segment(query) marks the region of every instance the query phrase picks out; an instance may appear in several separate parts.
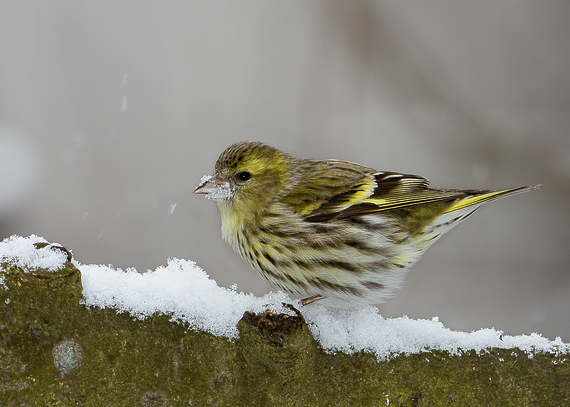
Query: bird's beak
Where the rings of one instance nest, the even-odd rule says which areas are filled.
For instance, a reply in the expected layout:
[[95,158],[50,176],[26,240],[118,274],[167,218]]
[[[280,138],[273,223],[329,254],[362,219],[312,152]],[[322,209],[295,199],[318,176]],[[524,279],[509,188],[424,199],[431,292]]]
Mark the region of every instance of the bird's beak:
[[221,202],[231,198],[233,194],[233,190],[229,182],[225,180],[219,175],[216,174],[212,177],[208,176],[203,177],[199,185],[194,191],[195,194],[204,194],[207,198],[215,200]]
[[203,176],[199,184],[192,193],[199,194],[205,194],[205,195],[213,193],[221,187],[222,183],[218,175],[212,176]]

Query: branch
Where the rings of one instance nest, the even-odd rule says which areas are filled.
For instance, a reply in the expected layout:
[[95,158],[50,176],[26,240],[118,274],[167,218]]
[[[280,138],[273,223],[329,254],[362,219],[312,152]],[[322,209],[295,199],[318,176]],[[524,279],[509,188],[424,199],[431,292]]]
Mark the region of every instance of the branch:
[[169,315],[157,314],[141,319],[111,308],[88,307],[82,303],[83,291],[80,271],[70,262],[72,256],[68,254],[66,265],[56,271],[18,266],[13,262],[3,261],[0,271],[0,406],[211,406],[283,406],[376,406],[380,405],[413,406],[561,406],[570,404],[570,365],[567,351],[557,354],[546,352],[526,353],[518,349],[489,349],[485,352],[468,351],[453,355],[446,351],[427,351],[379,361],[374,354],[362,352],[351,354],[325,352],[314,339],[302,315],[245,312],[238,324],[239,337],[235,340],[192,329],[187,323],[172,321]]

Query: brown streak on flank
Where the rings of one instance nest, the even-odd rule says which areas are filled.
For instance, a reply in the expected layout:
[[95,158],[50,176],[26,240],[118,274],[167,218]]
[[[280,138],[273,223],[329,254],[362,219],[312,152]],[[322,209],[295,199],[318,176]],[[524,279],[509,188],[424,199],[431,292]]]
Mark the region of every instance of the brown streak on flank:
[[368,289],[375,290],[380,290],[384,289],[384,285],[383,284],[372,281],[368,281],[361,284]]
[[313,280],[309,281],[310,284],[321,289],[324,288],[335,291],[351,294],[358,297],[363,297],[363,293],[357,288],[351,286],[347,286],[330,282],[331,281],[324,280],[320,278],[316,278]]
[[259,232],[281,238],[298,236],[303,234],[303,232],[299,230],[288,230],[286,231],[282,229],[276,229],[265,226],[259,226]]
[[366,241],[362,241],[354,239],[353,239],[342,240],[344,244],[360,251],[368,253],[375,253],[377,248],[373,246],[367,245]]
[[267,218],[274,217],[278,218],[282,215],[279,213],[266,211],[266,212],[263,213],[263,217]]
[[260,254],[268,261],[272,264],[272,266],[276,267],[277,262],[273,257],[263,250]]
[[[259,269],[264,273],[267,275],[266,278],[270,277],[270,278],[284,282],[291,281],[291,277],[287,275],[284,275],[278,274],[274,272],[270,269],[264,266],[258,262]],[[295,279],[295,283],[301,285],[299,284],[301,283],[296,280]]]
[[280,269],[290,267],[294,267],[302,270],[311,271],[317,269],[337,269],[353,273],[358,273],[362,270],[361,264],[351,264],[353,263],[333,259],[329,260],[324,259],[320,260],[309,261],[296,258],[295,259],[285,260],[275,260],[274,268]]
[[318,224],[313,224],[310,231],[319,234],[328,233],[330,232],[330,228],[326,226]]
[[331,267],[341,269],[352,272],[356,272],[360,271],[360,266],[359,268],[357,264],[353,264],[349,262],[337,260],[332,260],[330,261],[326,261],[322,263],[324,264]]
[[308,285],[305,281],[302,281],[295,278],[287,274],[285,277],[292,283],[296,285],[296,286],[300,286],[302,289],[306,289]]
[[427,241],[431,241],[436,239],[440,237],[441,235],[441,233],[439,233],[435,235],[427,240]]
[[327,222],[333,220],[338,216],[338,212],[334,212],[336,213],[328,213],[315,215],[304,218],[305,221],[310,222]]
[[385,269],[387,270],[391,268],[390,263],[388,259],[384,259],[386,260],[383,260],[360,264],[361,269],[363,270],[376,271],[381,269]]
[[458,221],[460,222],[466,219],[474,213],[479,208],[476,208],[474,209],[470,212],[460,217]]

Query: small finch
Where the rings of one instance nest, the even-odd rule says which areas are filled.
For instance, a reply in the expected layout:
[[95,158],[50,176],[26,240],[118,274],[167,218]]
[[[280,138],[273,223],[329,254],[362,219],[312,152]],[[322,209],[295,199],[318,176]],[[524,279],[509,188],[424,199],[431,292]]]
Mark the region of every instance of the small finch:
[[348,161],[299,159],[261,142],[237,142],[225,150],[216,161],[213,176],[205,176],[194,192],[216,200],[221,214],[222,236],[272,287],[289,292],[306,304],[316,301],[335,308],[381,303],[399,287],[409,269],[434,242],[486,202],[537,188],[530,186],[493,191],[487,190],[430,189],[428,180],[419,176],[377,170]]

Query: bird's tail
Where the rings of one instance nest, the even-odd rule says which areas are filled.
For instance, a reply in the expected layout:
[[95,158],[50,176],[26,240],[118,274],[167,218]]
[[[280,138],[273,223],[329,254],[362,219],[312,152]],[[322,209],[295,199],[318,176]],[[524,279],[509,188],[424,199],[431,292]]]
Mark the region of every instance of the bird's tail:
[[462,191],[471,195],[458,200],[453,205],[446,209],[445,213],[447,213],[463,209],[475,205],[481,204],[490,201],[540,188],[540,183],[539,185],[527,186],[494,191]]

